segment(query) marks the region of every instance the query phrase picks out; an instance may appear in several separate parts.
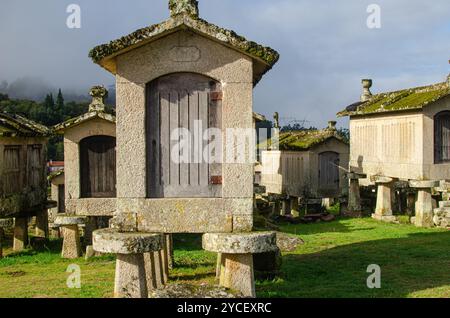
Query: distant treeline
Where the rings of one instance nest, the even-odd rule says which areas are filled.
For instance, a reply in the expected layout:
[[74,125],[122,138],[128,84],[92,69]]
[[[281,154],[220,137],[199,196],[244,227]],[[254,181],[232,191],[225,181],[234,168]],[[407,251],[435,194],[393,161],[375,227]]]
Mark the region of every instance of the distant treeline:
[[[0,94],[0,111],[10,113],[18,114],[49,127],[67,120],[71,118],[76,117],[88,111],[89,102],[66,102],[60,89],[55,99],[51,93],[47,95],[42,103],[30,100],[17,100],[11,99],[5,94]],[[60,135],[50,138],[48,148],[48,159],[60,161],[64,160],[63,139]],[[107,111],[111,113],[115,111],[112,106],[107,106]]]

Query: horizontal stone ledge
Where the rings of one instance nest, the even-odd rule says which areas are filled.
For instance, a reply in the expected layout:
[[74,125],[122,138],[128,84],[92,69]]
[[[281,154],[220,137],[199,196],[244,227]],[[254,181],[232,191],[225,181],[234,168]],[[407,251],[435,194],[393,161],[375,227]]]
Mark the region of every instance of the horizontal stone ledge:
[[411,180],[409,183],[410,187],[412,188],[425,189],[429,188],[429,189],[440,186],[439,185],[439,181],[435,181],[425,180],[424,181],[418,180]]
[[86,221],[86,217],[82,216],[70,215],[58,215],[55,220],[54,223],[54,225],[60,226],[73,225],[78,225],[85,224]]
[[14,219],[0,219],[0,228],[6,229],[10,229],[10,228],[14,227]]
[[128,255],[133,254],[141,254],[151,252],[160,251],[163,247],[163,234],[159,233],[124,232],[120,232],[115,229],[102,229],[93,232],[93,247],[96,252]]
[[227,254],[256,254],[276,251],[278,248],[276,242],[276,232],[254,232],[252,233],[208,233],[203,235],[202,245],[205,250],[212,252]]
[[373,182],[381,184],[387,183],[391,183],[395,180],[393,178],[382,176],[371,176],[370,179]]

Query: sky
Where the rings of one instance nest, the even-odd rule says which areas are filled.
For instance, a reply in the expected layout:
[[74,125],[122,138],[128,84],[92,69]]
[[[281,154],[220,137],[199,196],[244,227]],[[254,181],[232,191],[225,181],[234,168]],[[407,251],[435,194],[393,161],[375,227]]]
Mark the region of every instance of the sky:
[[[277,50],[281,56],[280,60],[254,89],[254,110],[265,115],[270,119],[275,111],[279,111],[282,124],[304,121],[307,126],[324,127],[329,120],[335,120],[336,113],[359,99],[362,91],[361,78],[374,79],[373,93],[382,92],[442,82],[450,72],[450,0],[421,1],[413,0],[199,0],[200,16],[212,23],[233,30],[249,39]],[[106,43],[138,29],[168,19],[167,0],[1,0],[0,7],[0,80],[10,83],[26,80],[38,90],[62,88],[65,93],[86,94],[92,85],[102,84],[106,86],[114,85],[114,77],[88,58],[89,50],[99,44]],[[65,11],[71,3],[81,7],[81,29],[69,29],[65,23],[69,14]],[[366,10],[372,3],[380,6],[381,28],[368,28],[367,21],[370,14]],[[339,119],[338,124],[345,127],[349,122],[345,119]],[[27,89],[20,89],[16,94],[27,95]]]

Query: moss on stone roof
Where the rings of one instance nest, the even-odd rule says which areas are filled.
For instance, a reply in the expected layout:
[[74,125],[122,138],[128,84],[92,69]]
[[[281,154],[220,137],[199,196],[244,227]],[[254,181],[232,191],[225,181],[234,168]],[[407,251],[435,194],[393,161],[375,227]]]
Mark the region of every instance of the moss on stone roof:
[[429,105],[445,97],[450,95],[450,91],[449,84],[446,82],[437,84],[385,93],[378,94],[373,96],[366,102],[362,103],[355,108],[348,107],[337,115],[338,117],[360,115],[367,115],[381,113],[402,111],[415,110],[420,110]]
[[210,23],[187,11],[181,11],[177,14],[172,16],[164,22],[140,29],[130,34],[102,45],[97,46],[90,51],[89,56],[95,63],[99,64],[111,72],[115,74],[115,61],[108,61],[116,56],[143,45],[184,28],[187,28],[213,40],[239,51],[251,57],[255,60],[264,65],[263,70],[255,76],[254,82],[257,83],[267,71],[271,69],[275,63],[279,60],[279,53],[269,47],[265,47],[254,42],[250,41],[230,30],[225,29]]
[[37,123],[22,116],[15,114],[11,114],[3,112],[0,112],[0,136],[5,137],[46,137],[50,135],[50,129],[43,125]]
[[[344,143],[346,143],[344,139],[338,132],[336,129],[324,129],[322,130],[312,130],[292,131],[280,133],[279,138],[279,150],[284,151],[304,151],[308,150],[329,140],[330,139],[334,138]],[[271,147],[273,140],[268,140],[266,145],[266,142],[261,143],[258,147],[261,148],[266,146],[269,148]]]
[[53,131],[58,134],[63,134],[65,130],[79,125],[83,123],[97,118],[105,120],[115,124],[116,122],[116,117],[113,115],[106,113],[102,111],[91,111],[87,113],[86,113],[74,118],[72,118],[62,123],[58,124],[53,127]]

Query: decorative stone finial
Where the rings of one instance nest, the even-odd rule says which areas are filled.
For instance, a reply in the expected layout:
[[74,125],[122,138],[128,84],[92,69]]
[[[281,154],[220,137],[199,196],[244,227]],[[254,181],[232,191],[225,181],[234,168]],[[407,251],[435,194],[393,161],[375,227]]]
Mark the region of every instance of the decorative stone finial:
[[104,101],[107,97],[108,96],[108,92],[105,87],[101,86],[93,86],[90,91],[90,95],[93,98],[91,103],[89,106],[89,112],[95,112],[93,111],[103,112],[105,109],[105,105]]
[[362,80],[363,88],[363,93],[361,96],[361,101],[364,102],[369,100],[372,96],[370,89],[372,87],[373,81],[370,79],[364,79]]
[[185,14],[190,16],[197,17],[199,16],[198,4],[198,0],[169,0],[169,4],[170,16],[173,17],[181,14]]
[[274,114],[274,128],[278,129],[280,128],[279,119],[279,114],[280,113],[276,112]]
[[331,130],[336,130],[336,126],[337,122],[335,121],[329,121],[328,124],[328,129]]

